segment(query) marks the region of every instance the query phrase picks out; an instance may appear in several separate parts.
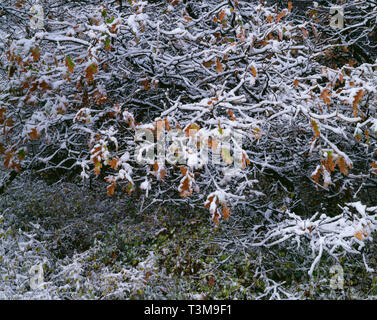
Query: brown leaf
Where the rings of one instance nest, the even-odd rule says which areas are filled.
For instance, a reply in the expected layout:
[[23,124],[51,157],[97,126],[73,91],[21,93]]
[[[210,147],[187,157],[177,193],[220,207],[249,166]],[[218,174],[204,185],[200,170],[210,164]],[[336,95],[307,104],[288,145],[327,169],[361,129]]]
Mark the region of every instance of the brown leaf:
[[339,156],[338,157],[336,161],[336,165],[337,164],[342,174],[343,173],[346,177],[348,174],[348,167],[343,157]]
[[165,178],[166,173],[166,169],[162,168],[161,170],[160,168],[159,175],[160,180],[163,180],[164,176]]
[[290,0],[288,3],[288,11],[291,12],[292,8],[292,3]]
[[107,163],[111,166],[112,169],[116,170],[118,169],[119,159],[117,158],[113,158],[112,160]]
[[221,21],[226,17],[226,13],[223,9],[219,14],[219,18]]
[[182,166],[178,168],[180,169],[182,175],[185,176],[187,172],[188,169]]
[[311,125],[315,134],[315,138],[317,138],[320,134],[320,132],[318,124],[315,120],[312,120],[311,123]]
[[373,169],[373,171],[377,176],[377,163],[376,162],[372,162],[371,165]]
[[180,195],[185,198],[191,195],[192,193],[192,191],[190,187],[190,181],[189,176],[186,175],[183,179],[179,187],[180,189]]
[[331,103],[331,99],[328,97],[331,97],[331,91],[329,89],[325,88],[322,92],[320,96],[326,104],[330,104]]
[[316,39],[318,39],[318,35],[317,31],[312,23],[311,22],[311,26],[314,36],[315,34]]
[[211,287],[214,286],[215,282],[215,277],[213,276],[211,276],[208,281],[208,285]]
[[304,36],[307,38],[309,37],[308,30],[307,32],[306,28],[302,27],[301,30]]
[[114,191],[116,186],[116,182],[114,181],[112,184],[107,187],[107,195],[110,196],[114,194]]
[[228,108],[227,113],[232,121],[235,121],[236,119],[233,112],[229,109]]
[[222,215],[224,220],[228,219],[230,216],[230,211],[226,205],[224,204],[223,203]]
[[40,50],[38,46],[37,45],[34,49],[30,49],[33,59],[34,62],[37,62],[40,58]]
[[319,183],[319,179],[322,171],[322,167],[319,167],[311,176],[314,181],[316,181],[316,183]]
[[217,225],[219,225],[219,221],[220,215],[217,210],[216,210],[214,214],[213,213],[212,221]]
[[327,171],[332,172],[336,169],[335,168],[336,164],[332,155],[331,154],[326,157],[326,158],[323,162],[323,164],[327,170]]
[[36,140],[42,135],[40,134],[39,134],[36,127],[34,127],[29,134],[31,140]]
[[360,89],[354,97],[353,104],[353,116],[356,117],[357,117],[358,113],[357,104],[361,101],[364,94],[364,90],[362,89]]
[[203,63],[202,63],[206,68],[210,68],[215,62],[212,60],[208,60],[210,61],[203,61]]
[[86,72],[86,80],[88,84],[94,81],[94,73],[95,75],[98,71],[98,67],[96,63],[95,65],[94,63],[87,67]]
[[254,78],[258,77],[257,76],[257,72],[255,67],[253,65],[251,68],[251,72]]
[[215,197],[213,194],[212,196],[208,197],[208,198],[204,206],[204,208],[209,208],[211,204]]
[[282,18],[286,16],[287,13],[284,9],[279,15],[278,13],[278,17],[277,15],[275,22],[276,21],[277,24]]
[[222,72],[223,70],[223,66],[220,60],[218,59],[217,58],[216,65],[216,72]]

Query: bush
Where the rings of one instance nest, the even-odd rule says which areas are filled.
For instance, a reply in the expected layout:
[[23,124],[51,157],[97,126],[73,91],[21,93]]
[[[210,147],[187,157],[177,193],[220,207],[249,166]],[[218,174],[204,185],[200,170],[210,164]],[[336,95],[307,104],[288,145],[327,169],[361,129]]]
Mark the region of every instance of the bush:
[[[1,92],[0,121],[1,126],[0,151],[5,169],[39,173],[51,182],[61,181],[67,176],[69,181],[104,179],[107,183],[107,196],[123,195],[139,200],[141,211],[151,206],[168,204],[193,209],[206,207],[215,226],[235,214],[236,210],[253,210],[267,215],[272,212],[286,212],[281,221],[270,224],[266,231],[268,240],[276,237],[282,241],[291,237],[284,230],[298,230],[295,224],[313,221],[315,212],[327,209],[326,215],[317,221],[318,225],[342,218],[348,203],[357,203],[358,214],[361,204],[373,206],[377,174],[376,147],[377,120],[376,115],[376,61],[363,47],[374,48],[368,37],[375,35],[376,4],[365,2],[344,1],[347,29],[332,29],[329,24],[330,1],[320,1],[319,5],[310,9],[306,17],[296,15],[291,1],[286,7],[258,2],[208,0],[204,2],[131,0],[126,2],[94,1],[90,3],[59,1],[44,5],[46,14],[39,30],[28,28],[30,6],[15,0],[6,0],[1,7],[2,31],[6,36],[2,48],[6,57],[5,65],[8,81]],[[354,216],[351,221],[353,235],[341,248],[347,252],[354,252],[354,242],[367,240],[355,226],[372,218],[363,208],[362,217]],[[312,240],[312,250],[334,254],[333,244]],[[344,242],[333,228],[329,238]],[[258,238],[249,238],[252,246]],[[9,32],[14,25],[17,31]]]

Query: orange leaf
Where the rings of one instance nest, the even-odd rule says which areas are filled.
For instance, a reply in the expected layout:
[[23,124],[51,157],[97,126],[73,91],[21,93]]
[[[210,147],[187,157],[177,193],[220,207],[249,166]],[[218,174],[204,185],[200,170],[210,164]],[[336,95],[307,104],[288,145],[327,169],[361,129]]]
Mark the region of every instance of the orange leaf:
[[102,168],[102,164],[99,162],[97,162],[94,168],[94,170],[96,174],[97,177],[100,173],[100,168]]
[[232,121],[236,120],[236,119],[233,112],[229,109],[228,108],[227,113]]
[[247,165],[250,165],[250,161],[244,152],[242,155],[242,169],[245,169]]
[[219,19],[222,20],[225,18],[226,14],[226,13],[223,9],[219,14]]
[[292,3],[290,0],[288,3],[288,11],[291,12],[292,8]]
[[374,170],[373,170],[376,175],[377,175],[377,163],[376,162],[372,162],[371,165]]
[[4,167],[8,169],[10,169],[10,160],[11,160],[13,156],[13,152],[11,151],[6,151],[5,154]]
[[112,169],[117,170],[118,166],[119,159],[115,158],[113,158],[108,164],[110,165]]
[[187,172],[187,168],[186,168],[182,166],[180,168],[179,166],[182,175],[185,176]]
[[359,232],[356,232],[354,236],[358,239],[362,241],[364,239],[363,234],[363,232],[361,231],[357,231]]

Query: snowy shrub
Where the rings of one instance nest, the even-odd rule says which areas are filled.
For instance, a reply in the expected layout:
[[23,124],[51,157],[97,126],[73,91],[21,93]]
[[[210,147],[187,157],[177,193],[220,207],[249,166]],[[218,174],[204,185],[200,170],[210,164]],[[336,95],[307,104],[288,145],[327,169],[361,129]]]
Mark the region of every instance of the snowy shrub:
[[[23,1],[5,0],[0,5],[1,71],[8,79],[0,87],[0,151],[3,167],[11,172],[0,185],[2,193],[18,173],[38,174],[49,182],[62,182],[65,178],[78,184],[101,180],[106,182],[108,200],[102,199],[102,207],[113,199],[131,199],[141,214],[148,209],[169,205],[191,210],[205,210],[216,227],[225,221],[243,220],[236,210],[255,213],[262,224],[261,230],[253,229],[243,245],[255,248],[278,244],[310,249],[313,259],[308,270],[311,277],[323,254],[337,259],[347,254],[359,254],[370,240],[375,229],[375,203],[377,179],[376,110],[377,64],[372,52],[376,45],[376,4],[368,1],[343,1],[345,28],[333,29],[330,24],[331,1],[319,1],[309,9],[306,16],[296,14],[291,1],[281,6],[269,1],[144,1],[138,0],[81,2],[61,0],[43,3],[44,19],[30,20],[31,5]],[[72,279],[76,294],[87,285],[82,262],[90,253],[91,240],[83,241],[84,231],[70,225],[64,239],[79,247],[82,253],[70,254],[71,258],[59,275]],[[101,290],[107,290],[105,283],[117,283],[131,272],[138,278],[138,270],[112,272],[103,267],[106,277],[99,280]],[[276,298],[281,294],[292,295],[271,278],[262,276],[266,294]],[[39,245],[21,231],[14,242],[4,243],[4,247],[24,243],[33,249]],[[104,297],[141,289],[124,284]],[[281,215],[280,220],[270,216],[271,212]],[[4,227],[2,234],[10,234],[11,229]],[[67,196],[66,207],[73,200]]]

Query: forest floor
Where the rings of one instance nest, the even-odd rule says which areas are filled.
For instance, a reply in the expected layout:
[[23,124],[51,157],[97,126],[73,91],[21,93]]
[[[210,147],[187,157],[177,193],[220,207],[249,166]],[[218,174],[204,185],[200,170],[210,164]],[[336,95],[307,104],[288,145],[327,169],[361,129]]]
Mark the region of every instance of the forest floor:
[[[312,279],[307,273],[312,257],[298,256],[294,250],[281,246],[272,247],[268,250],[249,246],[245,241],[248,233],[259,218],[253,213],[242,212],[234,213],[232,217],[215,228],[210,221],[207,211],[193,210],[189,208],[157,207],[139,214],[139,203],[123,194],[116,194],[110,198],[101,190],[91,190],[87,186],[64,183],[54,187],[21,175],[0,198],[0,299],[316,299],[373,299],[377,297],[377,273],[364,271],[360,257],[351,257],[342,264],[344,275],[344,290],[332,290],[329,285],[332,275],[330,271],[332,264],[331,259],[324,256]],[[43,282],[40,288],[32,289],[30,285],[30,268],[39,264],[43,269]],[[375,240],[367,250],[377,250]]]

